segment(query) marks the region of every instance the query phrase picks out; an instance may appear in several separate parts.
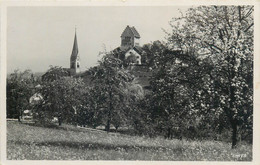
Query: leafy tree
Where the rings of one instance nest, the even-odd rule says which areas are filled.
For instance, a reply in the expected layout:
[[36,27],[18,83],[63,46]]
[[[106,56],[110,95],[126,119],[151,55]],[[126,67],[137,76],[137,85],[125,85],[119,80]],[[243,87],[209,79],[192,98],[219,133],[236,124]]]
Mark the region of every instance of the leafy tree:
[[[86,92],[84,92],[83,97],[83,105],[80,109],[79,122],[79,124],[85,126],[87,125],[92,127],[95,128],[98,126],[103,124],[104,122],[104,116],[105,110],[103,102],[104,101],[103,92],[97,85],[88,84],[89,87],[88,87]],[[90,69],[91,70],[94,68]]]
[[153,74],[150,82],[153,93],[151,98],[152,104],[151,111],[153,120],[158,123],[157,128],[155,129],[161,130],[165,133],[167,138],[173,138],[173,130],[181,136],[179,130],[184,130],[194,126],[194,120],[196,120],[191,109],[195,108],[194,96],[196,94],[194,90],[203,83],[202,78],[204,75],[204,70],[200,69],[203,65],[202,61],[199,66],[200,59],[199,59],[194,56],[189,54],[184,54],[180,51],[172,51],[165,47],[163,52],[158,56],[154,58],[155,65],[153,70]]
[[50,66],[50,68],[46,73],[42,75],[42,81],[54,81],[66,76],[70,76],[70,71],[67,69],[57,66]]
[[[198,7],[189,9],[186,14],[179,18],[172,19],[172,31],[169,33],[168,46],[174,49],[182,50],[188,54],[192,54],[202,59],[208,59],[210,64],[215,67],[208,71],[208,77],[204,77],[205,85],[200,87],[198,90],[198,100],[204,100],[201,110],[205,112],[214,111],[215,115],[225,114],[229,122],[232,129],[232,149],[237,145],[237,130],[238,126],[252,130],[253,90],[253,30],[253,6],[200,6]],[[210,105],[215,105],[211,107],[204,102],[209,100],[213,100]],[[203,92],[208,95],[202,96]]]
[[127,65],[134,64],[136,63],[137,57],[133,54],[129,55],[126,59],[126,61]]
[[154,41],[154,42],[143,45],[142,49],[144,50],[145,54],[145,59],[146,57],[145,62],[147,63],[148,67],[154,67],[156,65],[155,62],[155,58],[156,58],[164,51],[166,47],[165,48],[165,44],[160,41]]
[[[82,79],[81,78],[65,77],[60,76],[59,78],[58,78],[52,74],[48,74],[50,75],[50,79],[47,75],[45,80],[53,80],[51,81],[47,81],[43,82],[42,87],[40,94],[41,93],[44,99],[44,103],[42,104],[41,108],[38,109],[38,114],[39,114],[43,115],[38,117],[40,118],[49,120],[53,118],[54,117],[58,117],[59,125],[61,125],[63,121],[71,122],[75,123],[79,112],[82,107],[83,102],[82,97],[84,93],[85,91],[86,93],[85,85]],[[52,68],[51,69],[51,73],[54,69],[56,73],[63,73],[63,70],[60,68],[54,68],[56,69]],[[50,71],[46,72],[50,73]]]
[[92,103],[97,104],[94,109],[102,115],[106,122],[106,129],[109,133],[112,121],[115,121],[115,126],[124,120],[125,109],[122,104],[125,100],[127,96],[125,89],[127,87],[128,83],[132,81],[133,77],[124,70],[122,66],[122,62],[119,58],[115,58],[113,54],[106,54],[99,63],[97,67],[90,69],[91,74],[92,72],[91,83],[93,89],[91,93],[93,99],[96,99]]
[[[134,80],[130,83],[128,83],[125,89],[125,94],[124,104],[120,104],[120,108],[125,109],[123,122],[127,124],[127,125],[131,127],[133,126],[138,129],[138,125],[136,125],[136,121],[137,123],[140,119],[141,121],[143,120],[138,114],[144,111],[144,109],[140,107],[139,106],[140,102],[142,102],[145,98],[145,93],[142,86],[139,84]],[[115,121],[117,121],[116,119]]]
[[18,118],[19,122],[20,120],[20,116],[22,115],[22,111],[29,107],[29,99],[32,95],[35,84],[35,80],[30,70],[26,70],[22,72],[18,70],[15,70],[13,74],[12,72],[7,78],[7,88],[6,86],[7,94],[7,117],[12,118]]

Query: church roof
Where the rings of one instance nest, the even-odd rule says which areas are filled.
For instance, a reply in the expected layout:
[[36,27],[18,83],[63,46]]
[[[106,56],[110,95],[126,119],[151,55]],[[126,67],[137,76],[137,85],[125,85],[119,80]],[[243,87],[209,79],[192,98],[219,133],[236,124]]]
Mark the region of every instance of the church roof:
[[127,26],[121,35],[121,37],[126,34],[130,31],[134,36],[136,38],[140,38],[140,35],[137,31],[134,26],[132,27],[131,28],[128,24]]
[[78,51],[77,37],[76,33],[75,31],[74,43],[71,56],[71,61],[75,61],[77,59]]
[[131,30],[136,38],[140,38],[140,35],[137,31],[134,26],[129,28],[131,29]]

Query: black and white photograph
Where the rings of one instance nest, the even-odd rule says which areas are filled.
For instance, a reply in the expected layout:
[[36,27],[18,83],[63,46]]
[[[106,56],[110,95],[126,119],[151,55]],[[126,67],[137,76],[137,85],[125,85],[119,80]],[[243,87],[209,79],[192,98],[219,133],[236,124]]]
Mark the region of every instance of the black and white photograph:
[[85,161],[89,160],[152,161],[198,161],[253,162],[253,139],[254,95],[254,55],[255,5],[234,5],[123,6],[6,6],[6,160],[72,160]]

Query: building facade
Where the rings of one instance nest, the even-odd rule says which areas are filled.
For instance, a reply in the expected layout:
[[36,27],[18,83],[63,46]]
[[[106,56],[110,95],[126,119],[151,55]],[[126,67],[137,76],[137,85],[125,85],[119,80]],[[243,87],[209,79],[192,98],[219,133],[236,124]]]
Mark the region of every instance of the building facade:
[[134,26],[132,27],[131,28],[128,24],[127,26],[121,35],[121,43],[120,50],[124,52],[125,52],[125,60],[126,60],[132,65],[141,65],[142,57],[143,52],[140,46],[140,39],[141,37],[137,30],[136,30]]
[[136,46],[140,46],[140,37],[141,39],[140,35],[135,28],[136,27],[130,27],[128,24],[127,26],[121,35],[121,47],[120,47],[122,51],[125,51]]

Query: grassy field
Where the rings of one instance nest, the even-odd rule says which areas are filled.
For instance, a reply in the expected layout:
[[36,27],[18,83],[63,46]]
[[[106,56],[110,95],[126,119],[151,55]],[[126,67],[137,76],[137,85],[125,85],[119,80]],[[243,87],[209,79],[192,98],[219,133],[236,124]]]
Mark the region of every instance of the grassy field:
[[68,126],[49,128],[40,127],[23,124],[21,124],[16,121],[7,121],[7,159],[16,160],[99,160],[161,160],[184,161],[197,160],[220,161],[252,161],[252,146],[248,144],[239,145],[236,149],[232,150],[230,146],[232,144],[216,141],[197,141],[179,140],[175,139],[171,140],[166,140],[162,138],[150,138],[125,135],[113,133],[108,133],[100,131],[93,131],[85,129]]

